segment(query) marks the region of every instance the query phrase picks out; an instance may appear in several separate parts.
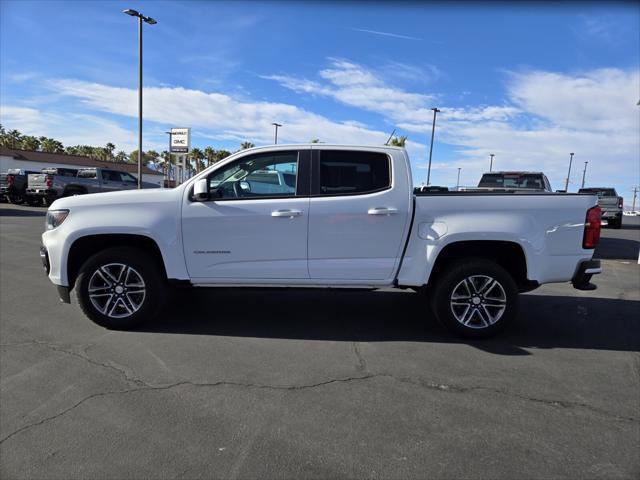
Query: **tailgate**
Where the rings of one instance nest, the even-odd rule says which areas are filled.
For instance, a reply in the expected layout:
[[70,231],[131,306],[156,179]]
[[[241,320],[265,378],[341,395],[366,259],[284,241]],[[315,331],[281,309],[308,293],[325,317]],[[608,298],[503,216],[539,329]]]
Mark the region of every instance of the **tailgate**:
[[28,174],[28,189],[44,189],[48,188],[47,185],[47,180],[48,174]]

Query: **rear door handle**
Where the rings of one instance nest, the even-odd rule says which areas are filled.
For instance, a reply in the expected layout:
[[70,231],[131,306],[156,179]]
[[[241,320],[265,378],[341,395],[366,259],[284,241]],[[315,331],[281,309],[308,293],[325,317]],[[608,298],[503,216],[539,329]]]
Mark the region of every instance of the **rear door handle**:
[[297,210],[277,210],[271,212],[271,216],[274,217],[286,217],[290,218],[298,216],[301,216],[302,212]]
[[376,207],[368,210],[368,214],[371,215],[388,215],[395,214],[397,213],[397,209],[393,208],[383,207]]

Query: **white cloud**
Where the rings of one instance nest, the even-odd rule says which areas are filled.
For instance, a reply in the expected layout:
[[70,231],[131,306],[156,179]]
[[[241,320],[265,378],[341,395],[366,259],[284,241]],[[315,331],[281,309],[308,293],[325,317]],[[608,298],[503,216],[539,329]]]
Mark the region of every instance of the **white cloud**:
[[[380,114],[392,122],[409,121],[421,122],[429,116],[429,103],[433,101],[434,96],[417,93],[412,93],[390,86],[382,79],[380,75],[360,65],[340,59],[331,59],[331,67],[319,71],[319,77],[326,82],[322,83],[317,81],[285,75],[277,75],[263,76],[263,78],[276,81],[285,87],[296,92],[330,97],[344,104]],[[404,72],[408,71],[405,65]]]
[[[387,139],[389,133],[369,128],[361,122],[353,121],[338,122],[292,105],[280,103],[240,101],[228,95],[178,87],[146,87],[144,96],[145,144],[157,149],[165,149],[164,127],[168,125],[185,125],[193,127],[193,136],[224,141],[235,141],[239,143],[247,139],[257,144],[270,144],[273,140],[273,128],[271,123],[276,120],[285,126],[279,130],[279,140],[287,143],[304,142],[317,138],[326,143],[382,145]],[[2,123],[11,128],[17,128],[26,133],[54,136],[66,144],[85,143],[99,145],[112,141],[119,148],[135,149],[135,132],[128,131],[109,121],[93,115],[68,114],[69,106],[65,115],[47,113],[31,108],[4,106]],[[137,117],[137,90],[75,80],[63,79],[49,82],[49,87],[57,92],[64,98],[73,98],[80,102],[83,110],[103,112],[133,118]],[[424,148],[420,143],[412,142],[406,147],[415,152]]]
[[[136,133],[123,128],[116,123],[95,115],[72,113],[59,114],[28,107],[3,105],[0,109],[0,123],[7,128],[16,129],[26,135],[51,137],[61,141],[65,146],[76,145],[87,145],[100,146],[110,142],[114,143],[118,149],[123,149],[129,151],[137,148],[136,139]],[[160,148],[158,144],[148,144],[152,148]]]

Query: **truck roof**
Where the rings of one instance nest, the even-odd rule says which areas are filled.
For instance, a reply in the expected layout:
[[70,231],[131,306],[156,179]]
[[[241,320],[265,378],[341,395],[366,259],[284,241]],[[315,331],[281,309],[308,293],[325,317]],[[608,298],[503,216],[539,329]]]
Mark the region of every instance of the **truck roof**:
[[490,172],[486,172],[482,174],[484,175],[526,175],[544,175],[544,173],[539,171],[492,171]]

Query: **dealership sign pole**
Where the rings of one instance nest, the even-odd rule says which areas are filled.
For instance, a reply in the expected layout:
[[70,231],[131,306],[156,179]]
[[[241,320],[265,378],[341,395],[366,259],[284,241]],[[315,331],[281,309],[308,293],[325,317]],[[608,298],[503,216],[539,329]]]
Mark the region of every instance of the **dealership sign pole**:
[[[184,175],[185,159],[190,150],[191,134],[191,128],[171,128],[170,153],[181,154],[182,172],[181,177],[185,176]],[[178,162],[176,162],[176,170],[178,167]],[[177,174],[176,176],[176,185],[177,183]]]

